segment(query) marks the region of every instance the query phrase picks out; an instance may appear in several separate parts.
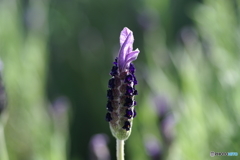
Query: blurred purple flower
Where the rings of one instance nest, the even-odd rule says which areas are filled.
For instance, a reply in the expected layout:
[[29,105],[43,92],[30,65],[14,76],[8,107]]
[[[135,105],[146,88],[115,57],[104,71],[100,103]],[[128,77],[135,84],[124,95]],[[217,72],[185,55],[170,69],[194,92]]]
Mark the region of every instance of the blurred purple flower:
[[172,143],[174,136],[174,131],[175,121],[173,115],[169,115],[167,116],[162,120],[161,125],[161,130],[164,140],[168,146],[169,145]]
[[146,138],[145,139],[145,146],[147,153],[151,158],[153,160],[161,160],[162,152],[161,147],[156,137],[152,135]]
[[67,97],[61,96],[63,97],[59,97],[53,102],[51,110],[53,114],[53,115],[58,116],[64,115],[68,109],[69,105],[69,101]]
[[154,108],[156,111],[156,112],[160,118],[164,117],[169,111],[170,108],[168,100],[165,96],[158,96],[160,95],[154,97],[154,104],[155,104]]
[[162,96],[158,95],[154,97],[155,108],[156,112],[157,113],[159,117],[160,129],[163,139],[166,145],[169,146],[171,143],[174,137],[174,129],[175,121],[172,113],[170,109],[171,109],[170,106],[168,98],[164,96]]
[[5,89],[4,84],[2,77],[3,65],[3,63],[0,59],[0,115],[6,107],[7,105],[7,98]]
[[104,134],[97,134],[95,135],[91,138],[89,146],[90,148],[90,159],[93,160],[110,160],[110,155],[109,150],[107,145],[108,141],[108,137]]
[[196,30],[192,27],[187,26],[182,29],[181,30],[179,37],[181,42],[182,42],[186,45],[191,45],[189,44],[197,43],[197,40],[198,36]]
[[137,59],[138,55],[141,52],[137,49],[133,51],[133,47],[134,37],[132,31],[126,27],[121,31],[120,38],[120,46],[121,46],[119,51],[118,60],[119,63],[118,64],[120,72],[123,71],[125,71],[126,68],[129,68],[131,62]]

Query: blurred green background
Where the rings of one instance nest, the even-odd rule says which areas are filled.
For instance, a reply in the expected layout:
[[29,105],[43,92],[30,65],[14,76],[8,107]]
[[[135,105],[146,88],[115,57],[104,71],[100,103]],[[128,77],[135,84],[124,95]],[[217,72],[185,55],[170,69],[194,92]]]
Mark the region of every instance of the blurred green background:
[[[132,134],[126,142],[125,149],[126,160],[205,160],[209,159],[222,160],[238,160],[240,155],[236,157],[216,156],[210,158],[210,151],[221,152],[240,152],[240,52],[240,0],[143,0],[139,1],[81,0],[0,0],[0,58],[2,62],[0,66],[2,79],[0,90],[0,108],[7,108],[0,114],[0,160],[106,160],[115,159],[115,141],[110,132],[109,125],[105,120],[106,92],[110,69],[119,49],[119,35],[123,27],[128,27],[133,31],[135,39],[134,48],[139,48],[141,52],[138,59],[134,63],[137,69],[137,77],[139,82],[137,87],[139,94],[136,98],[138,104],[136,108],[138,114],[134,121]],[[7,106],[3,103],[6,99],[7,94]]]

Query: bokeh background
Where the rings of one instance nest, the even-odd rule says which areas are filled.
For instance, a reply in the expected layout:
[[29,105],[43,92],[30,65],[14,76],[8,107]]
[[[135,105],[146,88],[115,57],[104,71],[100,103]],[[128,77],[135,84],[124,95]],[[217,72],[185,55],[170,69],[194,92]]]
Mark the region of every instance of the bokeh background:
[[210,157],[210,151],[221,152],[240,152],[240,44],[240,0],[143,0],[139,1],[129,0],[23,0],[0,0],[0,66],[1,72],[0,95],[0,160],[115,160],[115,141],[110,132],[108,124],[105,120],[107,98],[106,93],[110,69],[119,49],[119,35],[123,27],[128,27],[133,31],[135,39],[134,48],[139,48],[141,52],[138,59],[134,63],[137,69],[137,76],[139,83],[136,87],[139,93],[136,97],[138,104],[136,108],[138,114],[134,121],[132,133],[125,146],[126,160],[205,160],[209,159],[222,160],[234,160],[240,158],[222,156]]

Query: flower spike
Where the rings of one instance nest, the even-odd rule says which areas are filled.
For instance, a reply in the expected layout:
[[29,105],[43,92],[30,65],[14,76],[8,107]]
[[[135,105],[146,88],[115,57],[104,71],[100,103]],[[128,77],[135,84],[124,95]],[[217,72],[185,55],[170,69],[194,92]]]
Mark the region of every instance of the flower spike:
[[136,102],[134,99],[135,95],[137,95],[137,90],[134,88],[137,83],[135,72],[135,68],[131,61],[136,60],[140,51],[137,49],[133,51],[134,36],[132,31],[126,27],[120,32],[120,48],[118,56],[113,63],[114,65],[111,70],[110,75],[112,76],[108,83],[108,87],[107,96],[108,97],[107,108],[108,111],[106,115],[106,120],[109,122],[111,131],[114,137],[115,137],[119,140],[126,140],[130,136],[133,120],[136,115],[136,112],[134,108],[136,106]]

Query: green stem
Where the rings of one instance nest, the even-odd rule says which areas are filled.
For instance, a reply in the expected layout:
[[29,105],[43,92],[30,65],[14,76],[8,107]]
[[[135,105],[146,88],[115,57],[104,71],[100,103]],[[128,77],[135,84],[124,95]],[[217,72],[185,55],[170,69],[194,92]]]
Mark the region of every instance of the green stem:
[[118,140],[117,138],[117,160],[124,160],[124,140]]

